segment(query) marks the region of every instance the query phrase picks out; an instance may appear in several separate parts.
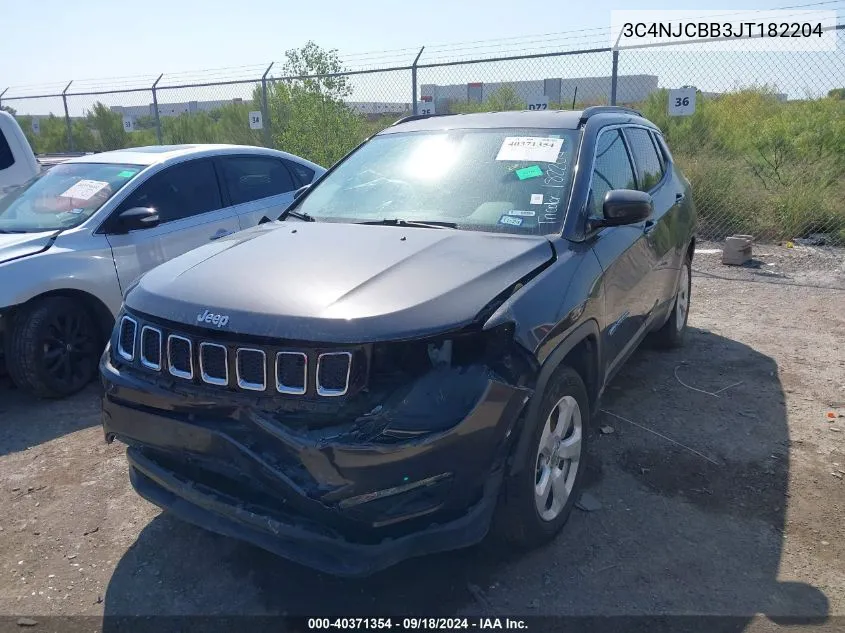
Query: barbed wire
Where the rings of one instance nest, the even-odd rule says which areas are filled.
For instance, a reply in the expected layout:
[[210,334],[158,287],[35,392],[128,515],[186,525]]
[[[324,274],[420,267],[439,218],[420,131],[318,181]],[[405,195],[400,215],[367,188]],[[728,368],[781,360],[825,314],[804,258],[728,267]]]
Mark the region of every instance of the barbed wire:
[[[598,26],[547,33],[474,40],[457,43],[440,43],[426,45],[419,65],[464,61],[467,57],[480,58],[518,55],[527,49],[539,54],[555,51],[573,51],[578,49],[603,48],[610,45],[611,26]],[[207,69],[164,72],[159,87],[164,88],[195,83],[205,84],[217,81],[257,81],[267,69],[268,63],[250,64]],[[338,54],[343,69],[349,72],[378,70],[410,66],[422,47],[401,48]],[[151,87],[159,74],[142,74],[133,76],[96,78],[73,80],[70,95],[82,88],[84,92],[103,92]],[[798,10],[816,10],[819,6],[845,10],[845,0],[822,0],[817,2],[794,4],[768,9],[741,10],[700,16],[707,19],[734,16],[738,13],[750,15],[771,11]],[[28,97],[21,91],[26,90],[39,94],[51,92],[60,95],[67,82],[46,82],[9,86],[3,99],[19,99]],[[271,77],[284,76],[285,62],[275,62]],[[796,11],[783,17],[799,16],[802,11]],[[681,19],[667,19],[665,23],[677,23]],[[696,16],[687,16],[684,21],[696,20]]]

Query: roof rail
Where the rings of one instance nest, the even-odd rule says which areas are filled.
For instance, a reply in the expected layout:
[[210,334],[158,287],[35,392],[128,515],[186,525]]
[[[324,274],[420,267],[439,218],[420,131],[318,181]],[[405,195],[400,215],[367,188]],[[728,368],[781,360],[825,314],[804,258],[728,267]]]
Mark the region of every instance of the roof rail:
[[446,116],[442,113],[435,113],[433,114],[423,114],[409,115],[401,118],[394,122],[390,127],[394,126],[411,121],[429,118],[439,116]]
[[624,106],[590,106],[583,110],[579,124],[583,125],[592,115],[608,113],[627,114],[643,117],[643,115],[640,111]]

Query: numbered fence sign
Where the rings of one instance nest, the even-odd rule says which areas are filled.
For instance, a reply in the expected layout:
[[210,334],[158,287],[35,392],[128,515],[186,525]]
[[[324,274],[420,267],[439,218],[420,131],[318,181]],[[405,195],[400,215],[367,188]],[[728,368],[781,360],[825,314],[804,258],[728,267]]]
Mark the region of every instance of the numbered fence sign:
[[436,114],[436,110],[435,105],[433,101],[419,101],[417,109],[417,114],[422,115],[432,115]]
[[40,134],[40,122],[37,118],[33,118],[31,124],[32,128],[32,132],[37,135]]
[[549,100],[548,96],[543,96],[529,101],[528,106],[528,110],[547,110],[549,105]]
[[682,88],[680,89],[673,89],[668,91],[668,114],[671,116],[688,116],[694,114],[696,97],[696,88]]
[[123,116],[123,127],[126,132],[130,132],[134,131],[135,127],[135,122],[133,118],[128,116]]
[[263,129],[263,120],[261,111],[253,111],[249,113],[249,127],[254,130]]

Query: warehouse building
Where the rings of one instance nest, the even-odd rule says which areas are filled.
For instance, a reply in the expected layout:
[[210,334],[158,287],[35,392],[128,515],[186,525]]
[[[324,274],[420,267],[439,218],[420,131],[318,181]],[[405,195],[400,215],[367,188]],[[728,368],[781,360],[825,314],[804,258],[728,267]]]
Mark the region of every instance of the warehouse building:
[[[579,103],[609,102],[612,84],[610,75],[601,77],[557,78],[524,81],[456,84],[445,85],[427,84],[421,85],[421,100],[426,101],[433,101],[437,111],[448,111],[448,102],[483,102],[506,86],[513,90],[523,102],[528,103],[544,96],[554,103],[571,104],[573,100]],[[640,102],[658,89],[658,77],[654,75],[620,75],[617,79],[617,103],[622,104]]]

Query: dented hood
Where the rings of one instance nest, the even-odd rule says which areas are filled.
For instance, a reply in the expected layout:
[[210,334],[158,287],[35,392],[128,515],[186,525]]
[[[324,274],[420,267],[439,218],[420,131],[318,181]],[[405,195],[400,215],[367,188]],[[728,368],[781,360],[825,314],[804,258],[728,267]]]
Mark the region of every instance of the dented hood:
[[[344,343],[410,338],[458,328],[471,322],[481,309],[501,292],[554,257],[553,246],[541,236],[519,236],[441,229],[289,221],[264,225],[197,249],[151,270],[126,297],[126,305],[133,310],[178,323],[275,338]],[[197,319],[203,314],[222,315],[214,324]]]
[[55,230],[33,233],[4,233],[0,232],[0,264],[6,262],[42,252],[51,246],[55,237],[60,232]]

